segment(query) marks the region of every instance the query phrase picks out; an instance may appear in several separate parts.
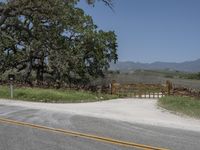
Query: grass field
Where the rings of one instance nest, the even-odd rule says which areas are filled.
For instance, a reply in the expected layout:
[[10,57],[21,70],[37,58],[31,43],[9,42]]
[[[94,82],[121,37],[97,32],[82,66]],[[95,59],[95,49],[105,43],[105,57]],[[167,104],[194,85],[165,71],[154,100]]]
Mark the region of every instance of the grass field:
[[198,118],[200,118],[200,99],[197,99],[189,97],[183,97],[171,96],[167,96],[162,98],[161,98],[158,103],[158,105],[168,110],[169,110],[183,114],[193,117]]
[[166,82],[166,80],[170,80],[173,83],[174,87],[182,87],[191,88],[195,89],[200,90],[200,80],[190,79],[186,79],[178,77],[182,75],[179,74],[185,74],[183,73],[177,72],[179,73],[167,71],[156,71],[148,70],[145,70],[141,71],[136,71],[132,73],[127,73],[113,74],[108,77],[107,78],[109,84],[113,79],[119,83],[126,84],[136,83],[153,84],[165,84]]
[[[103,94],[98,94],[84,91],[66,90],[49,89],[31,88],[14,88],[14,98],[12,99],[21,100],[43,102],[63,103],[71,103],[86,102],[90,102],[102,100],[112,99],[117,98],[117,97],[113,95]],[[0,98],[10,99],[10,96],[9,87],[5,86],[0,86]]]

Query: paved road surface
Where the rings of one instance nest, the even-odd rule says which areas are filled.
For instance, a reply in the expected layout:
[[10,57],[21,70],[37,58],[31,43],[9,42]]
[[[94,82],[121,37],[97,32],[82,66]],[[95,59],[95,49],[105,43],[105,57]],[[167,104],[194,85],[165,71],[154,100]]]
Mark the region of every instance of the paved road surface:
[[[33,109],[23,107],[13,106],[0,105],[0,117],[7,118],[30,123],[69,130],[100,136],[126,141],[142,144],[163,148],[166,148],[176,150],[200,150],[200,132],[196,132],[184,130],[160,127],[146,125],[140,124],[136,124],[120,121],[106,119],[102,119],[71,114],[52,111]],[[135,149],[118,145],[96,141],[83,138],[56,133],[33,128],[4,123],[0,121],[0,150],[122,150]]]

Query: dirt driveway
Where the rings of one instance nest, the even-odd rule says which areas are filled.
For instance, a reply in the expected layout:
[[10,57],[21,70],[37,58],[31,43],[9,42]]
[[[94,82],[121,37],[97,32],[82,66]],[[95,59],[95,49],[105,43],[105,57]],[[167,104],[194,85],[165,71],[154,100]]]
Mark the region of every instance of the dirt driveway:
[[47,110],[59,112],[66,113],[81,115],[100,118],[104,118],[111,119],[133,123],[139,123],[158,126],[169,127],[196,131],[200,131],[200,120],[195,119],[184,116],[177,115],[172,113],[157,106],[157,100],[153,99],[119,99],[107,101],[87,103],[71,104],[62,104],[44,103],[40,103],[20,101],[6,100],[0,99],[0,105],[5,105],[18,106],[35,109]]

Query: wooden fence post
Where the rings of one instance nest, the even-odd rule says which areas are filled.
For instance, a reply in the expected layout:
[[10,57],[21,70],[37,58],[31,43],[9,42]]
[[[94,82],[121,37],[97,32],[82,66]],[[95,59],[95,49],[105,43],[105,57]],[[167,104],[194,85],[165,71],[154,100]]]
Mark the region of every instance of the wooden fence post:
[[166,82],[167,94],[170,95],[171,95],[171,91],[173,87],[172,88],[172,84],[171,81],[167,80]]
[[114,85],[116,82],[114,79],[111,83],[111,94],[115,94],[115,89]]

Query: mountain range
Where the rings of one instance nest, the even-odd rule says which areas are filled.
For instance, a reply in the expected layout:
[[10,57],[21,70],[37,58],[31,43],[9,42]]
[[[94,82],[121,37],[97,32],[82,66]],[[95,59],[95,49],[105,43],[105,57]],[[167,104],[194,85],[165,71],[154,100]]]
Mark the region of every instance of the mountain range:
[[198,59],[194,61],[188,61],[180,63],[167,62],[163,62],[145,63],[141,63],[128,61],[124,62],[118,62],[115,64],[111,63],[110,66],[110,70],[118,70],[123,72],[127,72],[136,70],[140,69],[145,70],[172,70],[176,71],[191,72],[200,72],[200,59]]

